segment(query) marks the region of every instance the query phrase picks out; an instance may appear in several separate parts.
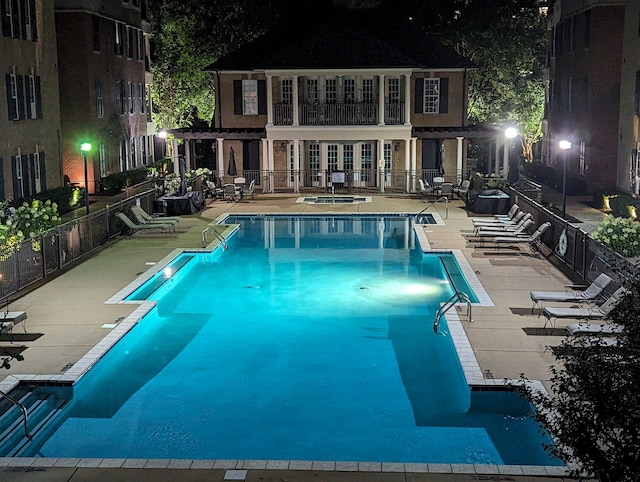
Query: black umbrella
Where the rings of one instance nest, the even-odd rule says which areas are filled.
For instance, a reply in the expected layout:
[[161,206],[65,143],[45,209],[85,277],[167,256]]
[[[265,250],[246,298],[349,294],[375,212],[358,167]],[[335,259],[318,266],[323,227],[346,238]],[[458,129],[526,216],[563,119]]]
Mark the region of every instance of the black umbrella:
[[236,177],[238,174],[235,159],[235,152],[232,146],[230,149],[230,153],[229,164],[227,173],[229,176]]
[[179,159],[179,174],[181,183],[180,184],[180,194],[183,195],[187,192],[186,179],[185,177],[186,173],[186,161],[184,156],[180,154]]

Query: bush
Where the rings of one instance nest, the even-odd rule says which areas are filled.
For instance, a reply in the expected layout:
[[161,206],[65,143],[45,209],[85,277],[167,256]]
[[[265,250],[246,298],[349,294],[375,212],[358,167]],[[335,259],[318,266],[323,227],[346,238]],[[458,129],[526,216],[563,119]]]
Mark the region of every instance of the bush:
[[149,168],[143,168],[110,174],[110,175],[100,179],[98,183],[100,187],[100,191],[104,194],[114,194],[120,192],[126,187],[132,186],[146,180],[149,174]]
[[[24,203],[17,207],[12,206],[5,202],[0,202],[0,248],[4,251],[8,248],[12,248],[17,247],[20,243],[26,239],[32,239],[41,233],[50,229],[60,224],[61,220],[58,214],[57,205],[48,200],[44,202],[39,200],[34,200],[30,203]],[[33,250],[40,250],[39,241],[33,240]]]
[[17,208],[25,203],[31,204],[35,199],[43,202],[49,201],[52,203],[57,205],[59,214],[64,214],[80,207],[81,207],[83,199],[83,189],[78,187],[77,188],[69,185],[52,189],[13,201],[10,205]]
[[609,247],[616,252],[625,257],[632,257],[640,255],[640,223],[630,218],[615,217],[609,214],[605,219],[592,234],[593,239]]

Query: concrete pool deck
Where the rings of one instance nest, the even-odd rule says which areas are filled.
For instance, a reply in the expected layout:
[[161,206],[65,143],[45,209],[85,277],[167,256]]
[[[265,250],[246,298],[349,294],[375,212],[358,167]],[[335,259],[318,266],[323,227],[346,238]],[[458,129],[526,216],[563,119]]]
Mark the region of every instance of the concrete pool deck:
[[[201,248],[202,230],[213,220],[224,213],[415,213],[427,206],[424,201],[405,194],[372,195],[370,203],[334,205],[296,204],[299,195],[289,194],[257,195],[240,203],[212,202],[198,215],[184,217],[177,234],[165,237],[141,235],[111,243],[75,267],[11,303],[10,310],[27,311],[26,335],[19,326],[14,330],[14,343],[0,341],[0,349],[23,349],[24,362],[12,361],[10,369],[1,374],[4,386],[21,374],[44,375],[63,375],[110,332],[111,328],[134,311],[138,305],[126,304],[105,304],[107,300],[176,248]],[[444,225],[429,225],[422,228],[433,249],[448,248],[461,250],[489,294],[494,306],[473,307],[473,322],[462,323],[484,376],[490,379],[517,378],[523,374],[548,386],[549,367],[555,362],[547,347],[560,342],[559,329],[549,333],[542,330],[543,320],[531,312],[530,290],[563,290],[564,286],[572,282],[541,253],[533,253],[527,248],[513,249],[475,248],[465,241],[463,233],[471,230],[470,215],[459,200],[449,203],[447,218],[444,204],[438,204],[437,209],[444,221]],[[453,469],[447,464],[425,464],[418,467],[411,464],[389,464],[384,473],[382,463],[332,467],[320,463],[283,468],[267,465],[239,463],[206,467],[201,461],[149,461],[144,471],[122,460],[77,461],[50,459],[0,459],[3,480],[260,480],[313,480],[450,481],[477,480],[481,474],[507,477],[515,481],[544,480],[550,476],[562,476],[562,471],[538,472],[488,466],[466,466],[454,467],[459,474],[445,474]],[[597,219],[600,213],[568,199],[568,212],[579,219],[586,217]],[[427,212],[436,212],[433,206]]]

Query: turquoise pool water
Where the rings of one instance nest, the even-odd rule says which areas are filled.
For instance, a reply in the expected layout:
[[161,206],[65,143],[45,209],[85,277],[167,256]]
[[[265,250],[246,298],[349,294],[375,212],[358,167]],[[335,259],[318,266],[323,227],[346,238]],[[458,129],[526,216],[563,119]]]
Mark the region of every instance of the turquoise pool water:
[[157,300],[157,306],[75,386],[73,398],[45,436],[34,441],[27,455],[54,457],[329,460],[553,465],[543,450],[536,426],[527,416],[529,406],[512,393],[470,392],[450,337],[435,335],[432,328],[436,308],[453,294],[452,279],[458,289],[469,289],[452,255],[423,255],[417,246],[407,217],[377,218],[340,217],[332,218],[261,216],[226,219],[242,226],[229,242],[229,249],[208,254],[184,253],[129,298]]

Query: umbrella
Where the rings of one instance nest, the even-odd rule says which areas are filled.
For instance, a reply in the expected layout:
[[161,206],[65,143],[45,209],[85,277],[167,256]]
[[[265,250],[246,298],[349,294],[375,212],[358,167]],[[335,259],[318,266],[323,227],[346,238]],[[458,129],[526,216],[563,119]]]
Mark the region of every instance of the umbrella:
[[186,179],[185,180],[186,168],[186,161],[184,156],[180,154],[179,159],[179,174],[181,183],[180,184],[180,194],[183,195],[187,192]]
[[444,145],[441,145],[440,156],[439,163],[439,167],[438,165],[440,175],[443,176],[445,173],[445,149]]
[[238,173],[237,170],[235,159],[235,152],[232,146],[230,149],[230,153],[229,164],[227,173],[229,176],[236,177]]

